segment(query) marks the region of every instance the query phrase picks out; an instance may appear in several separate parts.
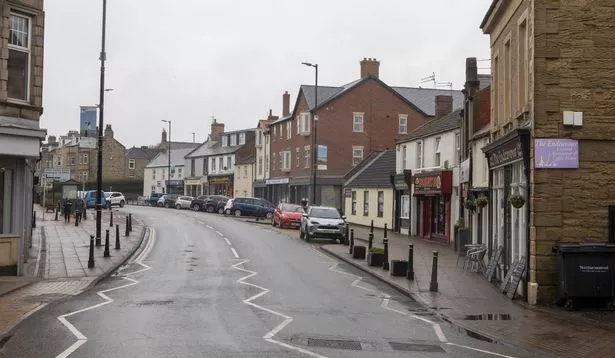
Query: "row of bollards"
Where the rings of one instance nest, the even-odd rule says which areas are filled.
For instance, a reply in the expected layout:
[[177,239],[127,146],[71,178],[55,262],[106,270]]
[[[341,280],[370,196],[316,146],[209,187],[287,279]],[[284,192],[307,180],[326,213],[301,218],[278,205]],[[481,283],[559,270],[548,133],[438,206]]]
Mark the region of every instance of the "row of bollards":
[[[383,239],[384,254],[383,255],[382,269],[388,271],[390,270],[392,276],[396,276],[398,272],[403,276],[404,274],[408,280],[415,280],[414,263],[414,248],[413,244],[408,244],[408,258],[407,262],[400,260],[389,261],[389,251],[388,226],[385,222],[384,226]],[[438,257],[439,253],[436,249],[434,252],[433,250],[431,277],[429,290],[432,292],[438,292],[438,282],[437,278],[438,264]],[[354,229],[349,229],[347,224],[346,235],[349,236],[349,253],[355,257],[354,252],[358,246],[355,246],[354,237]],[[370,230],[368,236],[368,250],[372,249],[374,236],[374,222],[372,219],[370,226]],[[365,251],[365,246],[360,248]],[[399,272],[399,268],[403,268],[401,272]],[[391,268],[390,264],[393,264],[393,268]]]
[[[95,235],[90,235],[90,246],[88,264],[88,268],[95,268],[94,247],[96,247],[102,246],[101,238],[95,238]],[[105,239],[103,257],[111,257],[110,250],[110,231],[108,228],[105,232]],[[115,228],[115,250],[121,250],[120,235],[120,225],[116,223]],[[132,218],[130,213],[126,218],[126,227],[125,236],[129,236],[130,232],[132,229]],[[78,219],[75,221],[79,222],[80,214],[78,214]]]

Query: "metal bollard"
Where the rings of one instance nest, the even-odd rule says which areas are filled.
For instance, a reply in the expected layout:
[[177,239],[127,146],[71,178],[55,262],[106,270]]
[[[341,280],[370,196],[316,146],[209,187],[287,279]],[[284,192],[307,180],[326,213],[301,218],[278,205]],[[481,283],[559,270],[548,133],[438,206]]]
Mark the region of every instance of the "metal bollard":
[[121,249],[120,244],[120,233],[119,224],[116,224],[115,229],[116,227],[116,234],[115,249],[117,250]]
[[56,208],[55,213],[55,221],[58,221],[58,211]]
[[368,240],[368,250],[372,248],[373,244],[373,241],[374,237],[373,233],[369,233]]
[[83,220],[87,220],[87,209],[84,208],[82,214],[82,218]]
[[105,242],[104,258],[105,257],[110,257],[109,246],[109,238],[110,240],[109,233],[110,235],[108,228],[106,231]]
[[94,268],[95,264],[94,255],[94,235],[90,235],[90,246],[88,264],[88,268]]
[[[36,228],[36,211],[33,212],[32,223],[32,228]],[[44,216],[44,211],[43,214]]]
[[374,229],[374,220],[371,220],[370,229],[370,233],[372,233],[373,235]]
[[350,224],[346,223],[345,234],[345,238],[344,243],[345,245],[349,245],[349,225]]
[[414,280],[413,260],[413,244],[409,244],[408,259],[408,268],[406,278],[410,280]]
[[433,292],[438,292],[437,271],[438,255],[438,251],[433,251],[432,273],[431,278],[430,287],[430,291]]
[[127,215],[126,219],[125,234],[126,237],[128,237],[130,232],[129,229],[129,219]]
[[383,239],[384,253],[384,257],[382,269],[388,271],[389,269],[388,248],[388,239],[386,238]]
[[100,237],[96,237],[96,246],[98,247],[102,245],[101,243],[101,239]]
[[351,254],[353,253],[354,241],[354,229],[350,229],[350,242],[349,253]]
[[385,223],[384,226],[384,236],[383,236],[386,240],[388,231],[387,223]]
[[112,227],[113,227],[113,212],[111,212],[110,215],[110,222],[109,226]]
[[132,226],[132,214],[130,213],[128,214],[129,222],[129,232],[132,232],[133,231]]

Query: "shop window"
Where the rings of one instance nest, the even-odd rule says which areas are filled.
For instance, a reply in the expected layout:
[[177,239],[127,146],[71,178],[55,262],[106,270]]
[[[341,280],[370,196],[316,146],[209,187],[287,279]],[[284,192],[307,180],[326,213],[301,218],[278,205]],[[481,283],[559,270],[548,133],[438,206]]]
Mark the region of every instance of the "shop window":
[[13,170],[5,168],[0,168],[0,234],[10,234],[12,230],[12,213],[13,177]]
[[368,216],[369,214],[369,191],[364,191],[363,194],[363,214],[364,216]]
[[356,215],[357,199],[356,191],[353,190],[351,196],[351,202],[352,200],[351,207],[351,213],[352,215]]
[[400,218],[402,218],[409,219],[410,207],[410,196],[408,195],[402,195],[400,199]]
[[377,216],[379,217],[383,217],[384,215],[384,192],[382,191],[378,191],[377,196],[378,205],[377,212]]

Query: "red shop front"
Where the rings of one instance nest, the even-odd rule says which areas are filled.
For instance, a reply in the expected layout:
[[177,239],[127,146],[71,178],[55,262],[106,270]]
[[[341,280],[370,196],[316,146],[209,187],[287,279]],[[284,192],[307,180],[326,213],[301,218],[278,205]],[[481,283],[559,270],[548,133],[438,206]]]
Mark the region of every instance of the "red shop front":
[[451,203],[452,183],[452,171],[441,171],[435,172],[418,173],[413,176],[413,194],[417,200],[417,217],[418,231],[419,235],[427,239],[446,243],[450,242]]

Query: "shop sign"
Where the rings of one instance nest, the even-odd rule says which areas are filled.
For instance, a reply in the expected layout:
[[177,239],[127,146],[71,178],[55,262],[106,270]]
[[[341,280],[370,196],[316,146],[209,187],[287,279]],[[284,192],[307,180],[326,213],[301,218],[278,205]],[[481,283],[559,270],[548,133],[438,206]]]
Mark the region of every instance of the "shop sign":
[[432,173],[418,174],[413,177],[414,194],[450,194],[452,191],[452,171],[442,171],[444,172]]
[[534,144],[534,152],[535,168],[568,169],[575,169],[579,168],[579,148],[577,140],[569,139],[535,139]]
[[278,179],[268,179],[266,182],[267,185],[287,184],[289,183],[289,178],[280,178]]
[[438,192],[441,188],[441,177],[438,175],[434,176],[416,177],[414,181],[415,189],[428,190],[438,190]]
[[209,183],[212,184],[226,184],[230,183],[230,181],[229,177],[225,177],[214,177],[209,179]]
[[171,180],[165,180],[166,185],[169,186],[183,186],[185,181],[177,179],[173,179]]
[[352,189],[350,188],[344,188],[344,197],[349,198],[352,196]]
[[467,159],[460,163],[459,172],[459,179],[460,183],[466,183],[470,181],[470,158]]
[[491,169],[509,164],[519,160],[523,160],[523,154],[522,145],[520,140],[518,137],[515,139],[504,143],[500,146],[489,153],[488,156],[489,165]]
[[197,186],[202,184],[201,181],[201,179],[186,179],[184,182],[185,185],[188,186]]

